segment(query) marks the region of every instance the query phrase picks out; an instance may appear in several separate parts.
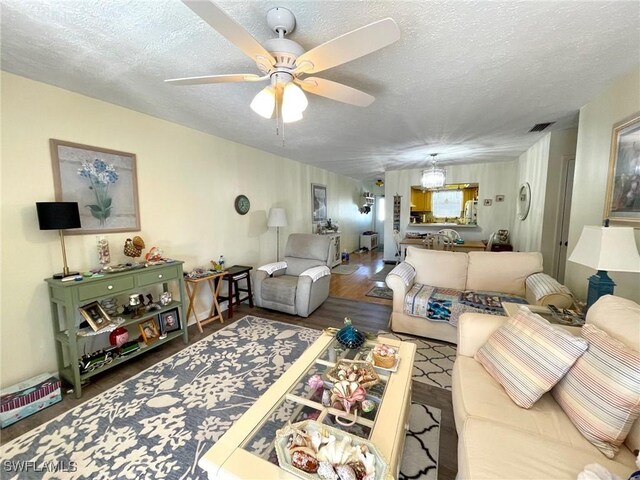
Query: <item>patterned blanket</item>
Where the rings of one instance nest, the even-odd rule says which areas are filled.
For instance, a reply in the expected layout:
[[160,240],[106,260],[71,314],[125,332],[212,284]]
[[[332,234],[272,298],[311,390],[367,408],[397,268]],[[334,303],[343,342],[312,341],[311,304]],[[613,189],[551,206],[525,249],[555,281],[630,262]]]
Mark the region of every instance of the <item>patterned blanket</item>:
[[405,297],[404,312],[409,315],[425,318],[434,321],[441,321],[448,322],[453,326],[457,326],[460,315],[464,313],[479,313],[499,315],[505,315],[502,306],[502,302],[508,302],[524,304],[528,303],[525,299],[518,296],[494,292],[478,291],[462,291],[454,289],[442,288],[419,284],[414,284]]

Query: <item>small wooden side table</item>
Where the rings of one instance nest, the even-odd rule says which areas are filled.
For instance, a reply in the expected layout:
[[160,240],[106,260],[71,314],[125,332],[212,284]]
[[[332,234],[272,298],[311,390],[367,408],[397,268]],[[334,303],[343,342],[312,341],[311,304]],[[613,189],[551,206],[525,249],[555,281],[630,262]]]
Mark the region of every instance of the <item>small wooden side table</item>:
[[[198,278],[191,278],[185,277],[185,283],[189,301],[186,315],[187,321],[192,312],[200,332],[203,333],[202,326],[219,319],[222,324],[224,321],[218,301],[218,297],[222,283],[222,278],[228,273],[225,271]],[[202,320],[198,318],[195,308],[195,306],[199,284],[205,281],[209,286],[212,295],[212,299],[209,316]]]

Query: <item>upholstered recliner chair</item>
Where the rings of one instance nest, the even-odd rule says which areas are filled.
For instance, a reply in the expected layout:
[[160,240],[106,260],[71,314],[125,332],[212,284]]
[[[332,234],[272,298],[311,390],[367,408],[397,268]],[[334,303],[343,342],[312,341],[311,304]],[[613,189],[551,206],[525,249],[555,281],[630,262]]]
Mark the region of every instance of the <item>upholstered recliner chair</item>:
[[328,298],[330,281],[330,270],[326,265],[329,250],[330,240],[328,236],[308,234],[291,234],[288,239],[285,251],[284,261],[268,264],[258,268],[254,277],[254,300],[258,306],[300,316],[307,317]]

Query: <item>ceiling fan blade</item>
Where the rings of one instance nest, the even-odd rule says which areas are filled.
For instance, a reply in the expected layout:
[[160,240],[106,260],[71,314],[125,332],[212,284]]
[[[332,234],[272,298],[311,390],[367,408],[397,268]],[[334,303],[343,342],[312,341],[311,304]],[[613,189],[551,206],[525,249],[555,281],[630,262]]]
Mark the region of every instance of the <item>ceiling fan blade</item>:
[[297,58],[296,63],[297,67],[295,73],[316,73],[351,61],[385,47],[400,39],[400,31],[395,21],[389,17],[362,27],[340,36],[308,51]]
[[345,85],[318,77],[310,77],[303,80],[295,79],[296,83],[304,90],[311,93],[345,103],[361,107],[368,107],[376,98],[361,91]]
[[272,67],[275,63],[273,56],[249,33],[223,10],[214,3],[209,0],[182,0],[183,3],[212,27],[228,40],[235,45],[253,60],[259,63],[266,63]]
[[218,75],[202,76],[171,79],[165,80],[165,83],[176,85],[192,85],[209,84],[222,83],[245,82],[255,82],[265,80],[269,78],[268,76],[261,77],[253,74],[226,74],[224,75]]

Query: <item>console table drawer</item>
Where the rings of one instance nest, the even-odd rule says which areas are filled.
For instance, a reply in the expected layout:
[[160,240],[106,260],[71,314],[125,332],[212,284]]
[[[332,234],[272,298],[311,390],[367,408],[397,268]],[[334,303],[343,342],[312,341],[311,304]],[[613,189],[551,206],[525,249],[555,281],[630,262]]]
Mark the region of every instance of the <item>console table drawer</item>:
[[138,286],[144,286],[167,281],[174,279],[178,277],[178,269],[175,267],[170,267],[159,270],[157,270],[150,272],[140,273],[138,276]]
[[127,277],[115,278],[114,279],[102,281],[78,287],[78,299],[83,300],[115,294],[134,288],[134,281],[132,276]]

